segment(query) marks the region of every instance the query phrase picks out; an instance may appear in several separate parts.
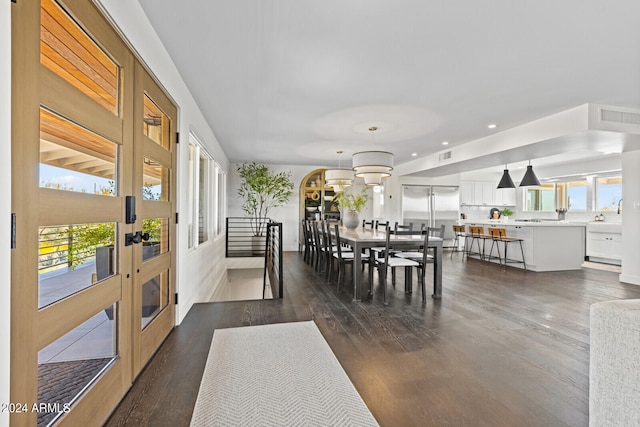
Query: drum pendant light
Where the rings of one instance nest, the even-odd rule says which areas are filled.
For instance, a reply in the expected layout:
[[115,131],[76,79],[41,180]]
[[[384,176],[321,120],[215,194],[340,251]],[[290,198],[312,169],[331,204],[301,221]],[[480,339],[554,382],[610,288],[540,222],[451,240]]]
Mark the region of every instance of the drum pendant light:
[[[338,169],[329,169],[325,171],[325,178],[326,186],[332,186],[335,192],[343,191],[345,187],[349,187],[353,184],[354,174],[352,170],[340,168],[340,158],[338,161]],[[336,153],[340,155],[344,152],[341,150]]]
[[[381,185],[381,179],[391,176],[391,170],[393,170],[393,154],[388,152],[380,151],[366,151],[353,154],[352,159],[352,167],[356,177],[363,178],[367,186],[372,186]],[[372,133],[377,130],[377,127],[370,127],[369,129]]]

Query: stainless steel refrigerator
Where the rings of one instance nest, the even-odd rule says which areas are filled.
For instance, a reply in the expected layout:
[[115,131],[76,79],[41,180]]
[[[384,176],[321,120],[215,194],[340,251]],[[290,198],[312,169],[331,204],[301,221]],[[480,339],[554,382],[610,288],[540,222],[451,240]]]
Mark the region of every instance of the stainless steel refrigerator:
[[414,223],[414,229],[420,228],[420,224],[424,224],[429,227],[439,227],[443,224],[445,225],[444,246],[446,247],[450,245],[455,237],[453,231],[453,226],[459,218],[459,186],[442,186],[402,185],[402,220],[403,224]]

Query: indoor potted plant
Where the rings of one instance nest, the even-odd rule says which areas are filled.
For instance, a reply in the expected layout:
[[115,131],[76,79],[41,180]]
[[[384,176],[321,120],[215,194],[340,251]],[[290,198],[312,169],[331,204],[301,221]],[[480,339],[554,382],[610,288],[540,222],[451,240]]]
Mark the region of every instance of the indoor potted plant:
[[368,197],[365,188],[359,193],[355,194],[344,191],[344,187],[340,187],[343,191],[337,192],[333,198],[333,202],[337,204],[341,212],[342,223],[346,228],[353,229],[357,228],[359,221],[359,213],[366,204]]
[[241,184],[238,190],[238,196],[245,200],[241,208],[250,221],[252,233],[254,237],[263,237],[269,212],[271,208],[284,205],[288,202],[293,190],[293,184],[291,180],[290,172],[283,172],[275,173],[269,170],[268,166],[254,162],[247,162],[238,166],[237,170],[241,179]]
[[504,217],[506,222],[508,219],[512,214],[513,216],[513,211],[508,208],[505,208],[500,211],[500,215]]

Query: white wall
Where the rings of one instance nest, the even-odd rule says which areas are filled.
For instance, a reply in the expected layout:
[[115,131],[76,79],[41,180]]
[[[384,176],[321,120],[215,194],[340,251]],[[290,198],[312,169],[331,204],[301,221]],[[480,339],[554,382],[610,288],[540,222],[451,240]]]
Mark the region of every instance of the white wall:
[[[272,173],[287,172],[291,172],[291,180],[294,185],[293,193],[287,205],[275,208],[271,210],[268,216],[274,221],[283,223],[283,251],[297,251],[299,240],[299,228],[300,215],[299,211],[300,195],[300,185],[304,177],[311,172],[320,168],[311,166],[303,166],[281,165],[265,164]],[[240,185],[240,177],[237,171],[238,164],[233,164],[230,168],[230,172],[228,178],[228,217],[245,217],[244,213],[241,208],[242,204],[242,199],[238,197],[237,192]]]
[[[1,154],[0,159],[0,212],[0,403],[10,403],[10,311],[11,307],[10,292],[11,253],[9,247],[10,233],[9,222],[11,201],[11,134],[10,130],[11,114],[11,2],[3,0],[0,4],[0,150]],[[9,413],[0,412],[0,426],[9,426]]]
[[[135,49],[139,57],[149,68],[176,103],[179,109],[178,127],[181,135],[178,156],[178,212],[187,212],[188,154],[188,132],[193,131],[214,159],[228,174],[229,170],[229,161],[166,50],[165,50],[137,0],[94,0],[99,7],[108,14],[116,26]],[[177,323],[181,322],[194,302],[207,302],[219,285],[227,280],[224,247],[224,237],[212,240],[194,250],[187,250],[187,222],[184,218],[178,225],[177,289],[179,294],[179,304],[177,308]]]
[[640,258],[640,226],[640,167],[640,150],[622,153],[623,181],[623,199],[622,222],[623,231],[622,238],[622,270],[619,280],[623,282],[640,285],[640,264],[638,261]]

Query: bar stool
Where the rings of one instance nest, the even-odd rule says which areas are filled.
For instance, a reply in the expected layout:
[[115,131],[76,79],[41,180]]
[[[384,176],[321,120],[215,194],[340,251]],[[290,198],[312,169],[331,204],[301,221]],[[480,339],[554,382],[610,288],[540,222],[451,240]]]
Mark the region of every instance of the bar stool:
[[[468,259],[470,255],[478,255],[482,261],[485,257],[485,241],[491,239],[491,236],[485,234],[483,226],[469,226],[469,232],[466,236],[465,243],[466,243],[467,238],[471,238],[468,250],[465,247],[466,254]],[[474,242],[477,244],[478,252],[472,252]],[[480,248],[480,241],[482,241],[482,251]]]
[[[489,255],[491,257],[492,252],[494,244],[498,247],[498,256],[502,265],[502,259],[500,255],[498,244],[502,242],[504,246],[504,264],[511,263],[523,263],[525,272],[527,270],[525,257],[522,245],[523,239],[519,238],[509,237],[506,234],[506,228],[490,228],[489,230],[491,234],[493,242]],[[520,248],[522,257],[522,261],[517,260],[508,258],[508,245],[511,243],[515,243],[519,243]]]
[[[452,257],[454,252],[459,252],[460,250],[459,249],[460,237],[465,237],[466,233],[466,229],[465,225],[453,225],[453,229],[455,237],[451,248],[452,249],[451,253],[451,257]],[[462,251],[463,253],[464,256],[464,247]],[[466,243],[465,241],[465,245],[466,247]]]

